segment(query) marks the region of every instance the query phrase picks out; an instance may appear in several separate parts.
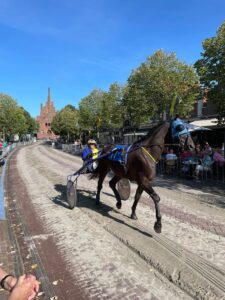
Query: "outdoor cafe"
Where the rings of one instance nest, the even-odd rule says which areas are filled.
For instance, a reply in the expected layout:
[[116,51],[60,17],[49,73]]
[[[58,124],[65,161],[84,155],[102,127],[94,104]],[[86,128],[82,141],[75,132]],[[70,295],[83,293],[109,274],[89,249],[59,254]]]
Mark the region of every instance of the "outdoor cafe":
[[[187,124],[188,129],[195,143],[196,148],[192,151],[186,150],[181,151],[177,149],[175,145],[166,145],[164,153],[163,153],[157,169],[159,174],[177,175],[182,176],[186,178],[197,180],[216,180],[224,182],[225,180],[225,169],[224,146],[223,133],[209,128],[199,126],[192,124]],[[215,136],[217,137],[215,140]]]

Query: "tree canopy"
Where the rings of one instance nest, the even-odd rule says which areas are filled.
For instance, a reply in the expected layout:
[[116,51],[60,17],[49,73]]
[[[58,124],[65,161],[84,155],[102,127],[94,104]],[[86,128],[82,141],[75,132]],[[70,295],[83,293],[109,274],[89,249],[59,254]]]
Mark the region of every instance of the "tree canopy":
[[105,92],[100,89],[94,89],[94,90],[90,92],[90,94],[82,99],[81,100],[79,104],[79,122],[80,126],[84,129],[91,130],[95,127],[99,127],[101,122],[102,106]]
[[0,93],[0,131],[4,134],[10,136],[14,134],[21,134],[28,133],[28,126],[26,122],[26,118],[24,112],[24,111],[11,96],[4,94]]
[[65,107],[56,114],[52,121],[51,126],[51,127],[53,131],[56,135],[60,135],[66,137],[68,141],[72,138],[76,137],[79,133],[78,118],[78,112],[75,108],[75,107],[71,105],[68,105]]
[[106,100],[105,101],[107,114],[104,113],[104,109],[102,112],[102,118],[107,127],[112,128],[120,128],[122,127],[125,115],[125,109],[123,105],[124,87],[118,83],[116,81],[115,83],[111,84],[108,91],[105,95]]
[[204,87],[208,88],[208,99],[218,106],[219,117],[219,121],[225,123],[225,21],[219,28],[215,37],[205,39],[202,44],[203,46],[203,51],[201,54],[202,58],[198,60],[195,64],[197,70],[200,77],[200,80]]
[[91,91],[89,95],[82,99],[79,104],[79,122],[80,126],[84,129],[91,130],[94,128],[98,130],[104,127],[111,128],[119,128],[122,126],[124,110],[122,105],[122,101],[124,88],[116,82],[110,85],[108,92],[106,92],[100,89],[95,89]]
[[26,128],[26,133],[32,134],[37,133],[39,126],[39,125],[35,119],[31,117],[31,116],[22,106],[21,108],[23,112],[23,116],[24,114],[27,130]]
[[193,109],[193,105],[199,92],[199,82],[198,77],[193,67],[179,61],[174,53],[166,53],[161,50],[159,50],[151,56],[147,57],[146,61],[133,71],[128,79],[128,83],[124,95],[123,103],[126,108],[127,116],[135,126],[154,118],[161,119],[164,111],[168,112],[172,104],[176,99],[178,104],[175,111],[184,117]]

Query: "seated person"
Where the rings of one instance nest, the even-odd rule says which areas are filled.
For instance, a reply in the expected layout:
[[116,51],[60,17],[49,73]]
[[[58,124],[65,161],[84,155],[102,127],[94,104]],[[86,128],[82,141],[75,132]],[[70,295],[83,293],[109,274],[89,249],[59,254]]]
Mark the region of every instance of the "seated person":
[[208,171],[212,173],[212,165],[214,161],[212,159],[209,155],[205,155],[202,160],[201,164],[197,165],[194,174],[198,177],[200,172],[205,171],[209,172]]
[[181,161],[183,161],[191,159],[192,155],[192,152],[188,150],[187,151],[183,150],[182,149],[180,156]]
[[201,148],[201,147],[200,143],[196,143],[195,150],[194,151],[194,155],[196,159],[196,160],[201,159],[203,158],[204,154]]
[[213,153],[213,151],[211,147],[210,147],[208,142],[207,141],[205,142],[204,143],[203,151],[204,155],[212,155]]
[[[82,155],[82,159],[84,163],[92,159],[94,159],[98,157],[98,150],[96,141],[93,139],[89,139],[87,145],[87,147],[83,150]],[[87,166],[86,174],[87,173],[93,172],[97,167],[97,163],[95,161],[94,163]]]
[[196,163],[200,159],[195,156],[196,154],[195,149],[193,152],[189,150],[185,151],[182,151],[180,155],[180,158],[183,164],[181,171],[185,174],[192,177],[193,175],[193,165],[195,168]]
[[169,149],[169,153],[167,153],[165,157],[166,167],[166,171],[168,174],[172,173],[175,169],[176,167],[177,155],[175,154],[173,149]]
[[222,167],[223,167],[224,163],[225,165],[225,160],[223,156],[218,152],[216,152],[218,151],[214,152],[213,156],[213,160],[216,162],[218,162],[219,166]]
[[165,159],[168,160],[177,160],[177,156],[178,155],[174,154],[174,150],[172,148],[171,150],[170,148],[169,153],[166,154]]

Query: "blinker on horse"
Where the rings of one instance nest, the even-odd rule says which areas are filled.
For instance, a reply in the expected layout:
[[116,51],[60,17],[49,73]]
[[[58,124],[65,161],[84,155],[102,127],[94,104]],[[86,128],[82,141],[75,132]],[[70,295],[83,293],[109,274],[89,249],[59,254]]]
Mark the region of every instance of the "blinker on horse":
[[[156,164],[160,158],[164,148],[165,142],[172,142],[172,137],[171,135],[173,123],[165,122],[155,127],[144,137],[138,141],[132,144],[127,155],[126,168],[118,162],[110,160],[107,156],[100,160],[97,170],[90,178],[99,177],[96,198],[96,204],[100,205],[100,194],[103,182],[109,170],[113,171],[115,175],[109,182],[109,184],[115,195],[117,201],[116,205],[119,210],[122,206],[122,202],[119,193],[116,188],[116,184],[120,179],[125,178],[137,183],[137,189],[132,207],[131,218],[133,219],[137,219],[136,211],[137,205],[144,190],[151,197],[155,205],[156,221],[154,225],[154,229],[157,233],[161,232],[162,223],[161,223],[160,200],[159,196],[152,187],[152,181],[156,175]],[[184,139],[184,134],[177,134],[179,145],[182,146],[194,147],[194,143],[188,133]],[[102,154],[109,152],[112,150],[112,146],[108,146],[103,149]],[[177,126],[179,132],[179,126]]]

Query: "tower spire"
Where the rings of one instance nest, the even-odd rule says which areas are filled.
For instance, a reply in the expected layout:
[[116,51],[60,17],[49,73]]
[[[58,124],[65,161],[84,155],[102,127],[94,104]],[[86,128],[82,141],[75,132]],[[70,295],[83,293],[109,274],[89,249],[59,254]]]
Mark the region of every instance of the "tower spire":
[[50,87],[48,87],[48,102],[51,102],[51,96],[50,91]]

